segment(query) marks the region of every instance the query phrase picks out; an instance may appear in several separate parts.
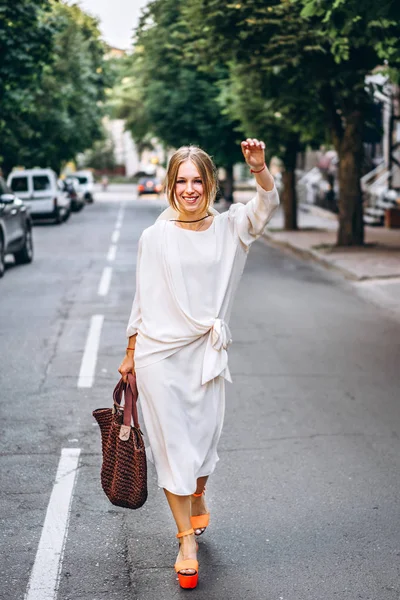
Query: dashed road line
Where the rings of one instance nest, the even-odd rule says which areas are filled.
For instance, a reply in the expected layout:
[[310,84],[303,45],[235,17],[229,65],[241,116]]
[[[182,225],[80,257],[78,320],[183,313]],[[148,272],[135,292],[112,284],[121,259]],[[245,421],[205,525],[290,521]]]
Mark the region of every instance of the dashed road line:
[[[61,455],[51,496],[49,502],[38,548],[25,595],[23,600],[56,600],[58,591],[62,564],[69,523],[72,500],[81,450],[77,448],[63,448]],[[92,315],[82,360],[77,384],[78,388],[89,388],[93,385],[102,328],[104,321],[104,315]],[[124,206],[121,204],[107,257],[107,261],[111,262],[115,260],[124,210]],[[112,276],[112,267],[106,266],[103,271],[98,290],[98,296],[106,296],[109,290]]]
[[116,256],[117,246],[113,244],[112,244],[109,249],[107,256],[107,260],[108,262],[112,262],[114,261]]
[[56,600],[60,579],[61,570],[70,516],[71,505],[81,450],[77,448],[63,448],[56,475],[55,481],[48,505],[44,523],[35,559],[25,595],[23,600]]
[[104,320],[104,315],[93,315],[91,318],[90,326],[82,359],[77,386],[79,388],[89,388],[93,385],[96,366],[101,333]]
[[107,266],[103,270],[102,276],[99,284],[98,293],[99,296],[106,296],[108,293],[110,285],[112,274],[112,267]]
[[112,235],[111,240],[112,243],[115,244],[119,241],[120,233],[120,231],[116,230],[115,230]]

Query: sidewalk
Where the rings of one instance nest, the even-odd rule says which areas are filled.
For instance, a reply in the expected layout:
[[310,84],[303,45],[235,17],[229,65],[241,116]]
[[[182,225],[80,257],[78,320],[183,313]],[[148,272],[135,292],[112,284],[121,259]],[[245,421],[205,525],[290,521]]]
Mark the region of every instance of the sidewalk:
[[[400,230],[365,226],[365,247],[339,248],[335,246],[336,242],[338,223],[336,215],[312,205],[300,205],[298,213],[298,231],[283,231],[283,212],[279,207],[265,230],[264,237],[267,242],[276,247],[285,248],[305,258],[313,259],[328,268],[337,270],[346,278],[358,284],[358,290],[375,302],[381,303],[400,314]],[[251,191],[240,191],[235,193],[235,201],[247,203],[254,195]]]

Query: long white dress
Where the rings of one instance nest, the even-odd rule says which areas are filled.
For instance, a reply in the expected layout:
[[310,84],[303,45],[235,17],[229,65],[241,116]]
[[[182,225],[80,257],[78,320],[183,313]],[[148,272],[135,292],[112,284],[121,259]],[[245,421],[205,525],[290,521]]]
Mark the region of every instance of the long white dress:
[[196,492],[196,478],[212,474],[218,460],[217,447],[223,424],[225,405],[225,379],[231,381],[228,364],[228,347],[232,340],[228,324],[235,292],[241,277],[251,243],[261,235],[279,201],[276,188],[268,192],[257,186],[256,196],[247,204],[233,204],[227,212],[214,217],[212,225],[206,230],[196,231],[184,229],[167,220],[160,220],[143,231],[139,244],[136,277],[136,292],[126,333],[128,338],[136,333],[135,365],[139,395],[147,437],[147,455],[155,464],[159,486],[177,495],[188,495]]

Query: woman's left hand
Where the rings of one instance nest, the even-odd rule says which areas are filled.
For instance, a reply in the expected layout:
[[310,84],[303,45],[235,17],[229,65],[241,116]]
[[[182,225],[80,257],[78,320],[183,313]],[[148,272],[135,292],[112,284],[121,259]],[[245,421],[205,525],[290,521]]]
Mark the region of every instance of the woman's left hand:
[[248,138],[246,140],[241,142],[241,146],[244,157],[246,162],[250,168],[256,171],[262,169],[265,163],[265,157],[264,153],[265,147],[265,143],[256,139]]

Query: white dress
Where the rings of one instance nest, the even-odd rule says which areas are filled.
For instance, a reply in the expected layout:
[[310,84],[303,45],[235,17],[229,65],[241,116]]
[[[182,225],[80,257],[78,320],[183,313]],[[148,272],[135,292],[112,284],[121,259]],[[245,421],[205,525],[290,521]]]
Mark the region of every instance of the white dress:
[[139,395],[147,437],[148,456],[155,464],[159,486],[177,495],[188,495],[196,492],[196,478],[212,474],[218,460],[217,447],[223,424],[225,404],[225,379],[230,380],[227,349],[232,340],[228,325],[235,292],[241,277],[251,243],[261,235],[279,201],[276,188],[268,192],[257,186],[256,196],[247,204],[233,204],[227,212],[214,217],[212,225],[205,231],[192,231],[179,227],[169,220],[159,220],[143,232],[139,242],[136,278],[136,292],[127,329],[127,338],[137,333],[135,356],[135,365]]

